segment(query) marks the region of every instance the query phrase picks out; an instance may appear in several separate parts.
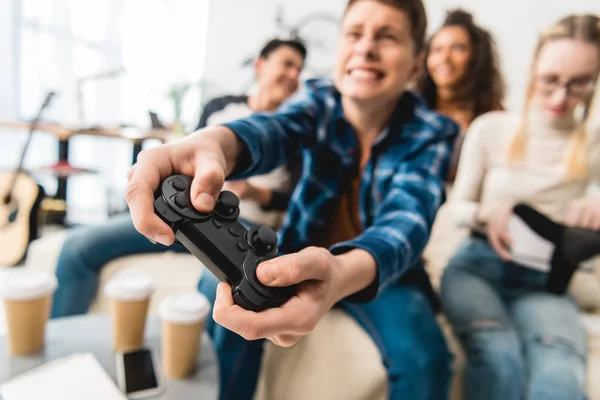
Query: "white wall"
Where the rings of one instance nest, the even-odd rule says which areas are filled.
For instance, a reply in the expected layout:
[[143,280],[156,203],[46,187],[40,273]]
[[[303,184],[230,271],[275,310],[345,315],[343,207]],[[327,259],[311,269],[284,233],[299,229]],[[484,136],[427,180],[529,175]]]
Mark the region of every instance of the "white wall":
[[[31,119],[40,105],[46,91],[51,89],[59,93],[50,108],[43,114],[44,119],[70,125],[79,124],[76,85],[77,79],[126,66],[127,72],[115,77],[86,81],[83,87],[83,102],[85,106],[85,124],[103,126],[122,123],[149,125],[148,108],[154,108],[165,122],[172,122],[173,106],[166,93],[171,85],[186,80],[198,80],[202,72],[208,0],[107,0],[92,2],[74,2],[70,0],[0,0],[0,88],[0,119]],[[87,174],[69,178],[68,192],[69,212],[77,222],[94,222],[104,219],[109,205],[122,206],[127,170],[131,163],[131,143],[123,140],[78,135],[70,141],[70,160],[73,165],[97,170],[99,174]],[[25,159],[25,168],[31,171],[55,163],[57,156],[57,139],[49,134],[39,131],[33,138]],[[26,138],[25,131],[0,128],[0,169],[15,169]],[[191,90],[185,102],[184,119],[197,124],[200,93]],[[56,179],[50,174],[34,173],[50,196],[56,192]],[[122,59],[121,48],[127,57]]]
[[[240,67],[241,62],[249,56],[255,56],[265,42],[279,33],[275,23],[276,7],[279,3],[285,6],[284,19],[293,23],[298,21],[309,12],[320,11],[339,17],[344,9],[346,0],[231,0],[212,0],[210,4],[207,49],[205,65],[205,79],[209,82],[205,93],[213,95],[224,93],[239,93],[252,79],[252,67],[245,68]],[[337,39],[337,28],[333,34],[329,29],[327,33],[319,32],[320,36],[330,36],[330,45],[334,46]]]
[[[244,71],[239,66],[240,61],[246,56],[258,50],[263,41],[276,33],[274,21],[276,4],[284,4],[287,18],[293,21],[312,11],[324,10],[340,17],[347,0],[251,0],[212,0],[210,6],[209,27],[206,63],[206,79],[212,84],[206,91],[211,94],[237,92],[252,78],[248,70]],[[600,0],[507,0],[503,2],[494,2],[478,0],[424,0],[428,14],[430,33],[440,25],[447,9],[459,6],[471,12],[479,23],[490,30],[496,39],[500,53],[503,71],[508,88],[506,103],[507,108],[519,107],[523,102],[525,85],[530,59],[538,33],[542,28],[568,13],[583,12],[591,12],[600,13]],[[323,35],[327,38],[332,34],[328,33]]]
[[13,21],[16,4],[11,0],[0,0],[0,36],[3,40],[0,40],[0,51],[3,56],[3,61],[6,65],[2,69],[3,74],[0,74],[0,117],[6,118],[14,116],[17,107],[15,93],[15,85],[14,60],[15,48],[14,33],[15,33]]

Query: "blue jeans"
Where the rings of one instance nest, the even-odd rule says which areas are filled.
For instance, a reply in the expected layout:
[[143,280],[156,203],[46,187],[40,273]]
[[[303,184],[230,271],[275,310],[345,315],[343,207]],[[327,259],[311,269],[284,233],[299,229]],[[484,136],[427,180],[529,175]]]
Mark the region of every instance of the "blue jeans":
[[[388,375],[389,399],[433,400],[448,398],[449,384],[451,375],[450,362],[451,357],[428,300],[417,287],[398,284],[387,289],[375,300],[364,304],[339,303],[337,307],[342,307],[371,337],[378,348]],[[217,324],[210,318],[206,329],[212,337],[220,359],[221,375],[221,400],[237,399],[252,399],[256,387],[263,353],[263,340],[249,341]],[[217,280],[213,275],[207,273],[202,276],[197,289],[209,298],[212,305],[215,301]]]
[[586,336],[580,320],[577,307],[568,296],[551,294],[544,290],[545,274],[516,264],[502,261],[484,239],[471,237],[467,239],[451,260],[443,276],[441,288],[442,305],[467,355],[467,363],[465,373],[465,400],[478,399],[497,400],[538,400],[573,400],[586,399]]

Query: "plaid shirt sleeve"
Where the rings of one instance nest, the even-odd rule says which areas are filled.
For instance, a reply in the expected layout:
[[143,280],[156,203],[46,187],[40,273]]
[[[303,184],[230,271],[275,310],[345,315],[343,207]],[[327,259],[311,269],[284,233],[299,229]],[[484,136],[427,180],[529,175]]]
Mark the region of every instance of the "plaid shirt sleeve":
[[396,282],[411,269],[420,265],[419,260],[428,241],[435,216],[444,199],[444,181],[449,169],[453,144],[458,132],[458,127],[451,122],[443,123],[442,131],[437,132],[417,150],[415,154],[401,162],[395,170],[391,186],[384,198],[371,226],[366,229],[361,235],[351,240],[334,245],[330,250],[335,255],[357,248],[365,250],[373,256],[377,264],[377,277],[370,286],[352,296],[347,300],[360,302],[371,300],[388,286]]
[[234,179],[243,179],[255,175],[267,173],[288,161],[299,149],[310,146],[317,141],[318,122],[325,111],[323,101],[309,88],[298,93],[280,107],[275,113],[257,113],[245,118],[223,124],[234,132],[241,141],[245,144],[247,151],[242,157],[246,162],[236,168],[230,176]]

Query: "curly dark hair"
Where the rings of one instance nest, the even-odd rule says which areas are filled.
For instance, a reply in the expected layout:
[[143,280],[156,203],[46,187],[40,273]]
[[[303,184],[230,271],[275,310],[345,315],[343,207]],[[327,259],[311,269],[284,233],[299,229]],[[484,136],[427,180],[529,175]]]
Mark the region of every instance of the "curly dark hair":
[[[438,31],[446,27],[453,26],[461,27],[468,33],[473,49],[473,56],[468,68],[464,98],[473,108],[473,119],[489,111],[501,109],[505,93],[505,85],[501,74],[494,40],[489,32],[476,25],[471,14],[460,9],[447,12],[446,18]],[[422,75],[417,83],[417,89],[422,95],[430,108],[435,109],[437,100],[437,86],[431,77],[427,68],[427,62],[426,57]],[[429,54],[430,46],[434,33],[429,40],[426,47],[426,54]]]

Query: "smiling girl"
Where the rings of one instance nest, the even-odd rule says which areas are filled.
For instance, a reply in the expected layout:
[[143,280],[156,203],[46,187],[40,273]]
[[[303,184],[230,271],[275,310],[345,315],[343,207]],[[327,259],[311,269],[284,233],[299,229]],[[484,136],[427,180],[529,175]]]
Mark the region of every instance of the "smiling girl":
[[492,35],[474,22],[472,15],[460,9],[449,12],[441,26],[432,36],[427,44],[424,71],[418,82],[417,88],[431,108],[455,120],[461,128],[462,134],[456,142],[448,181],[454,181],[464,135],[474,119],[490,111],[501,110],[505,92],[505,86],[499,65],[499,59]]

